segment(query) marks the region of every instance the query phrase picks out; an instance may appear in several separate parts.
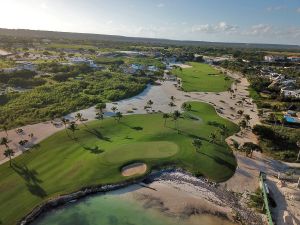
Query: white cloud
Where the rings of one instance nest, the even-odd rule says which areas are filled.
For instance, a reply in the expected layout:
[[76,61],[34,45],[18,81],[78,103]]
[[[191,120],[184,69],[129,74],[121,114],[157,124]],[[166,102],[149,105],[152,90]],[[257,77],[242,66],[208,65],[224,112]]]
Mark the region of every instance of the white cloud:
[[227,24],[226,22],[222,21],[217,24],[210,24],[194,25],[191,29],[192,32],[213,33],[217,33],[221,32],[230,33],[236,32],[238,30],[238,26],[234,25]]
[[267,11],[272,12],[276,11],[280,11],[286,9],[286,6],[271,6],[267,8]]
[[161,8],[163,8],[165,5],[162,3],[160,3],[156,5],[156,7]]
[[248,35],[263,35],[270,34],[274,32],[272,26],[267,24],[256,24],[258,25],[253,25],[250,29],[246,30],[245,34]]

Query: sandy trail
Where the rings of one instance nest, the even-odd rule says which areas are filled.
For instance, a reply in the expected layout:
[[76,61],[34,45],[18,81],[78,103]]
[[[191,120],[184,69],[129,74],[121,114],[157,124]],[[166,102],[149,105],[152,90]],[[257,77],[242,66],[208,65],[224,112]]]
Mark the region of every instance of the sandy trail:
[[[238,118],[237,111],[240,109],[244,110],[245,114],[249,114],[251,118],[250,123],[251,125],[256,124],[259,120],[256,113],[257,109],[255,105],[250,100],[246,100],[249,104],[237,105],[237,102],[243,98],[247,98],[247,90],[248,84],[247,80],[234,73],[230,73],[229,75],[236,79],[241,79],[241,83],[234,87],[235,89],[236,98],[232,98],[229,92],[214,93],[212,92],[196,92],[188,93],[178,90],[175,86],[176,82],[168,81],[160,82],[161,85],[148,85],[146,89],[141,93],[134,97],[113,103],[107,103],[107,108],[104,116],[109,116],[113,115],[111,108],[115,105],[122,114],[144,114],[148,113],[144,108],[148,100],[153,100],[152,110],[169,113],[175,110],[181,110],[180,108],[183,102],[190,101],[199,101],[211,104],[218,110],[219,115],[232,121],[233,122],[238,123],[240,118]],[[16,152],[15,157],[23,153],[28,149],[19,145],[19,141],[26,139],[29,141],[27,147],[29,147],[40,142],[58,131],[64,129],[64,126],[53,126],[50,121],[20,127],[24,132],[23,136],[16,133],[16,129],[8,130],[8,138],[12,141],[8,144]],[[70,114],[64,117],[72,120],[78,112],[82,113],[84,118],[88,119],[90,121],[95,119],[96,114],[95,107],[90,107],[90,108],[78,111]],[[0,146],[0,165],[8,160],[3,155],[4,146]],[[170,96],[175,96],[175,106],[171,107],[168,105],[171,101]],[[6,136],[6,132],[2,131],[0,133],[0,137]],[[33,132],[33,139],[27,136]],[[131,113],[128,111],[134,111]]]

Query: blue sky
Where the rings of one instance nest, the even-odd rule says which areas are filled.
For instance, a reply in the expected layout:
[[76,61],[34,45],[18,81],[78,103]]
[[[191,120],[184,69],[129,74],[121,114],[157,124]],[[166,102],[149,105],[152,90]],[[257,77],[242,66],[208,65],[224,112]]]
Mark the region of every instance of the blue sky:
[[269,43],[292,44],[300,45],[300,0],[0,0],[1,9],[0,18],[0,27],[7,28],[19,28],[93,33],[145,37],[178,39],[179,40],[192,40],[234,42]]

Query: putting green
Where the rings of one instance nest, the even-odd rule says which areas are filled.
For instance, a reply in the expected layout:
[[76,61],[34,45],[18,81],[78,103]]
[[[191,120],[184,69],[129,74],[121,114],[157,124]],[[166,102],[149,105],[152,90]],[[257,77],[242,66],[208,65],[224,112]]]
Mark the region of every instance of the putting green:
[[169,157],[175,155],[178,151],[179,150],[178,146],[174,143],[166,141],[161,141],[153,142],[155,141],[151,142],[141,142],[122,145],[115,148],[104,154],[104,158],[107,162],[112,163],[125,163],[132,160],[147,159],[156,159]]

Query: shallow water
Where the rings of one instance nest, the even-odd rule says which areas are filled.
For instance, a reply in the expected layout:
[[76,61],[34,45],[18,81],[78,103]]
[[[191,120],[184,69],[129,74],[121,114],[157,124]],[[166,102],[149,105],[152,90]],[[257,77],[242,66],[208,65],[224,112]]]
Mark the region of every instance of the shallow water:
[[186,218],[181,218],[175,215],[171,215],[154,206],[145,208],[142,203],[126,196],[127,190],[118,190],[120,191],[115,191],[104,194],[92,196],[71,204],[71,203],[67,205],[51,211],[38,218],[32,225],[234,225],[231,223],[210,215],[199,215]]

